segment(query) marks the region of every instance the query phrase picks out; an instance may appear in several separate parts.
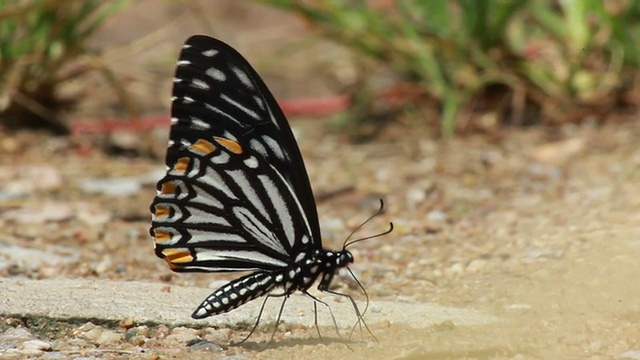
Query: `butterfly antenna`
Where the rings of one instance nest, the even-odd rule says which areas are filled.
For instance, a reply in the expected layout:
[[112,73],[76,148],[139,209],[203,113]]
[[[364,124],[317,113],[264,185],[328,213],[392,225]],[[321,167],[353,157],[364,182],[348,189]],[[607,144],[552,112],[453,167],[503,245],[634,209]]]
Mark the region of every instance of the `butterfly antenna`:
[[389,223],[390,226],[389,229],[381,233],[380,233],[362,238],[353,241],[344,245],[344,248],[356,243],[374,238],[375,238],[386,235],[392,232],[394,228],[394,226],[392,222]]
[[[390,231],[380,234],[368,237],[363,239],[359,239],[349,243],[348,242],[353,235],[360,230],[363,226],[376,217],[382,213],[384,209],[384,204],[383,199],[379,199],[380,203],[380,206],[378,210],[372,215],[353,230],[350,234],[345,240],[343,245],[343,249],[352,244],[360,241],[384,235],[390,232]],[[392,225],[391,229],[392,231],[393,227]]]

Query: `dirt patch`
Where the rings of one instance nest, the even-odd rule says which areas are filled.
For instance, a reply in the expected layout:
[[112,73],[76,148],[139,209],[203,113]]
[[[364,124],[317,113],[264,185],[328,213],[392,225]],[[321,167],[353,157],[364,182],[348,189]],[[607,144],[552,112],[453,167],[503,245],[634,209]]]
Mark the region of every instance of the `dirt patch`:
[[[559,358],[592,356],[615,357],[638,349],[640,307],[636,300],[640,293],[634,282],[640,276],[636,260],[640,254],[640,198],[636,190],[640,172],[640,152],[637,148],[638,129],[634,124],[596,129],[585,127],[567,137],[584,143],[582,149],[560,165],[534,161],[546,135],[541,131],[515,131],[503,142],[493,143],[479,137],[437,142],[423,139],[409,145],[398,142],[350,146],[329,133],[317,138],[319,122],[294,122],[316,192],[326,192],[349,185],[355,190],[318,203],[326,246],[336,249],[350,230],[375,209],[378,195],[383,194],[389,211],[364,230],[368,234],[384,228],[387,221],[397,224],[393,235],[363,243],[353,249],[356,261],[353,267],[374,301],[422,302],[481,311],[500,320],[487,325],[467,326],[451,321],[420,329],[393,318],[370,324],[380,342],[354,343],[355,354],[343,344],[319,341],[312,326],[285,326],[271,349],[255,354],[255,348],[233,348],[225,352],[260,358],[302,356],[335,356],[389,358],[512,358]],[[74,278],[161,281],[167,284],[207,286],[212,279],[231,279],[232,275],[171,274],[163,262],[154,256],[148,234],[148,204],[153,195],[152,180],[144,180],[164,165],[148,159],[109,157],[99,152],[75,154],[73,145],[58,139],[40,139],[30,133],[13,138],[23,150],[2,158],[2,171],[40,164],[57,169],[62,180],[57,188],[28,190],[19,198],[3,201],[2,244],[51,254],[37,263],[14,261],[15,247],[5,258],[2,275],[15,278]],[[85,194],[79,185],[84,178],[134,177],[138,173],[141,191],[125,196]],[[103,346],[162,354],[169,350],[198,355],[184,343],[165,343],[151,334],[143,344],[135,345],[119,337]],[[59,209],[50,220],[6,216],[16,209],[42,209],[44,203],[69,206],[69,216],[61,221]],[[55,349],[73,347],[76,331],[51,339]],[[266,328],[251,339],[259,342],[269,338],[270,331]],[[231,340],[241,336],[240,328],[219,338]],[[341,280],[341,290],[358,294]],[[202,299],[182,299],[194,306]],[[563,150],[563,142],[552,144]]]

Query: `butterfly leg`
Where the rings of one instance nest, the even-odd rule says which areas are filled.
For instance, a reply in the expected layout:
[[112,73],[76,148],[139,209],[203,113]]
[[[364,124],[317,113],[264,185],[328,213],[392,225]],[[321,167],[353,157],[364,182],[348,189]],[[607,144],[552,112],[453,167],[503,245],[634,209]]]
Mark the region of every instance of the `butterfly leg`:
[[287,301],[288,296],[285,292],[281,294],[269,294],[265,297],[259,312],[258,313],[258,318],[246,337],[243,339],[235,343],[232,343],[231,346],[240,345],[247,341],[251,337],[258,327],[260,323],[260,319],[262,318],[262,313],[266,304],[268,299],[272,297],[280,297],[285,296],[280,307],[280,311],[278,313],[278,320],[276,320],[276,325],[267,344],[271,343],[280,323],[280,319],[282,314],[282,310],[284,309],[284,305]]
[[267,344],[271,343],[272,342],[276,332],[281,319],[281,316],[286,302],[289,296],[288,294],[284,293],[283,294],[271,295],[268,296],[276,297],[280,297],[284,296],[284,298],[280,307],[276,322],[272,333],[269,341]]
[[258,327],[264,308],[269,297],[269,295],[267,295],[264,300],[261,306],[260,310],[258,314],[257,320],[247,336],[239,342],[229,344],[232,346],[235,346],[240,345],[247,341],[256,329]]
[[322,340],[318,323],[317,310],[317,303],[319,303],[327,307],[330,313],[336,332],[339,338],[342,339],[336,319],[329,304],[319,299],[313,295],[306,291],[304,291],[304,294],[314,300],[314,318],[315,326],[317,330],[319,336]]
[[318,335],[321,340],[323,340],[318,324],[318,319],[317,302],[315,301],[313,302],[314,308],[314,324],[317,331]]
[[[354,299],[350,295],[333,291],[328,289],[324,289],[320,291],[322,291],[330,294],[347,298],[351,303],[356,313],[358,319],[357,323],[362,331],[362,324],[377,343],[379,341],[372,332],[366,323]],[[349,336],[349,341],[351,338],[354,330],[356,329],[354,325]]]

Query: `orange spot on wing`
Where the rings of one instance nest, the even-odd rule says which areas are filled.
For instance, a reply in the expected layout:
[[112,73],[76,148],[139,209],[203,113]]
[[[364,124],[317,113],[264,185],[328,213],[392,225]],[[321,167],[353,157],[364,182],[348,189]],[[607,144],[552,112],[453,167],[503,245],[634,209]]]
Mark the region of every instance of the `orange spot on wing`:
[[162,194],[167,195],[175,194],[176,190],[176,186],[174,182],[173,181],[170,181],[162,183],[161,188],[161,190],[160,190]]
[[228,150],[236,154],[240,154],[244,151],[243,150],[240,144],[232,140],[220,137],[214,137],[214,139]]
[[201,139],[199,139],[196,143],[190,146],[190,150],[196,153],[204,155],[208,155],[216,150],[216,146],[212,143],[208,141]]
[[156,205],[155,208],[155,217],[158,218],[165,218],[169,216],[171,212],[169,208],[165,206]]
[[165,243],[171,240],[171,234],[165,231],[154,229],[154,234],[155,242],[160,244]]
[[190,160],[188,157],[183,157],[179,159],[175,165],[173,170],[178,173],[182,173],[181,174],[185,173],[189,164]]
[[163,258],[167,263],[171,269],[176,269],[182,264],[191,262],[194,260],[193,257],[188,250],[182,249],[165,249],[161,253],[166,256]]

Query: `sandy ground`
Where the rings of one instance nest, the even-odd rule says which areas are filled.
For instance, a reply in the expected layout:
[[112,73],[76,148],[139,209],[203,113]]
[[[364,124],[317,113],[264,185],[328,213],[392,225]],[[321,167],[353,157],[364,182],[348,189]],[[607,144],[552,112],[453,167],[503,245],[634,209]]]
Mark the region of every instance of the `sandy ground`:
[[[370,325],[380,342],[369,339],[351,345],[353,351],[340,342],[320,342],[310,322],[291,319],[269,349],[255,354],[256,345],[229,349],[221,352],[259,358],[316,358],[320,356],[358,358],[634,358],[640,350],[639,288],[634,284],[640,273],[636,264],[640,251],[640,197],[635,189],[640,173],[640,152],[636,145],[640,134],[636,125],[577,128],[561,142],[545,142],[542,131],[515,131],[497,144],[475,136],[438,143],[430,140],[354,145],[341,142],[333,135],[311,136],[319,122],[294,122],[316,192],[327,193],[352,184],[353,191],[319,202],[319,212],[328,247],[336,248],[351,229],[375,209],[376,198],[383,193],[389,210],[362,232],[371,233],[384,229],[386,221],[393,220],[397,229],[391,235],[362,243],[352,250],[357,260],[353,267],[374,302],[402,304],[403,309],[421,314],[421,302],[479,313],[498,320],[469,325],[453,316],[441,319],[424,327],[390,314],[388,319],[374,313]],[[19,176],[35,166],[56,168],[63,182],[53,190],[33,190],[24,198],[3,201],[2,224],[3,276],[12,279],[94,279],[112,281],[134,280],[175,285],[205,286],[230,276],[193,274],[173,275],[153,254],[151,241],[147,236],[147,205],[154,193],[150,183],[130,197],[85,194],[80,184],[87,178],[150,177],[162,164],[148,159],[108,157],[99,152],[80,156],[67,148],[64,156],[48,156],[49,161],[40,161],[60,139],[37,139],[33,133],[13,138],[23,152],[2,158],[4,175],[11,169],[23,169],[13,178],[26,187],[30,181]],[[191,350],[187,343],[171,342],[152,332],[144,343],[132,343],[125,338],[101,344],[100,357],[112,357],[124,349],[143,357],[148,355],[208,357],[211,353]],[[54,320],[66,324],[66,331],[44,331],[40,338],[53,343],[53,349],[92,353],[91,340],[83,347],[74,342],[84,323],[94,318],[81,310],[76,316]],[[199,296],[183,297],[176,317],[188,320],[190,311],[208,291]],[[6,314],[5,330],[16,326],[16,316],[23,315],[32,320],[43,315],[26,311]],[[215,339],[223,343],[241,337],[246,325],[230,324],[233,331]],[[173,304],[142,301],[142,313]],[[251,338],[254,342],[266,341],[271,333],[268,326]],[[128,330],[114,323],[101,326],[124,334]],[[344,278],[339,289],[357,295]],[[21,251],[42,251],[26,259],[19,259]],[[133,321],[142,326],[148,318],[133,315]],[[113,294],[113,303],[118,304],[123,295]],[[255,308],[247,308],[250,317],[255,315]]]

